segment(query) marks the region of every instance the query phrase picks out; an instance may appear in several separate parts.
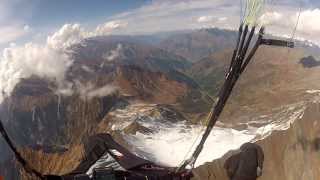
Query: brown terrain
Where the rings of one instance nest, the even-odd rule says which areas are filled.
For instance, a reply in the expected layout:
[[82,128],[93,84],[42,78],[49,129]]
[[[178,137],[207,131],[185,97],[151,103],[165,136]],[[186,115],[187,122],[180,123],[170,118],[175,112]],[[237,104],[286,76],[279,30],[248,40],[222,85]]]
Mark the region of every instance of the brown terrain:
[[161,47],[169,52],[171,52],[181,56],[191,61],[192,62],[196,62],[203,58],[205,58],[213,53],[219,52],[223,50],[227,47],[232,47],[237,37],[235,32],[231,31],[216,29],[203,29],[203,30],[186,33],[176,34],[178,35],[173,35],[167,38],[160,43],[160,47]]
[[[112,117],[107,112],[133,103],[159,104],[170,105],[172,109],[179,109],[183,115],[193,117],[208,111],[211,102],[205,98],[192,79],[178,71],[181,66],[172,65],[161,62],[164,57],[165,60],[178,57],[162,51],[149,47],[142,53],[143,47],[137,47],[129,44],[128,47],[124,45],[123,53],[139,51],[140,55],[133,58],[139,58],[139,63],[128,63],[126,57],[118,57],[117,62],[108,62],[101,66],[104,59],[88,61],[88,60],[78,59],[67,74],[67,79],[72,85],[68,91],[72,91],[72,94],[61,94],[57,85],[47,80],[34,77],[22,80],[15,88],[11,96],[3,102],[2,116],[5,121],[5,126],[10,136],[18,146],[24,157],[37,169],[46,174],[62,174],[70,171],[75,168],[84,156],[82,143],[91,135],[101,132],[107,132],[112,133],[110,124]],[[137,124],[133,124],[125,130],[129,132],[145,130]],[[22,179],[32,179],[35,177],[29,177],[22,171]],[[16,165],[12,163],[10,168],[14,169]],[[158,60],[151,64],[153,58]],[[200,105],[195,107],[193,101]],[[152,114],[157,114],[156,109]],[[141,68],[146,65],[149,68]]]
[[[293,103],[304,98],[305,92],[312,89],[319,89],[319,85],[320,75],[319,67],[305,68],[300,62],[305,56],[303,50],[299,49],[290,50],[282,48],[261,47],[243,74],[235,88],[227,104],[223,114],[223,121],[233,120],[232,122],[244,114],[260,114],[268,112],[271,109]],[[217,53],[196,63],[189,72],[196,79],[204,82],[202,87],[205,89],[209,87],[212,89],[210,84],[215,83],[215,86],[221,86],[227,65],[225,62],[229,62],[230,52],[224,50],[221,54]],[[218,77],[219,81],[210,80],[210,77]],[[217,91],[208,92],[211,94],[216,94],[219,88],[217,88]]]
[[[316,102],[310,102],[304,112],[302,117],[292,124],[292,125],[288,130],[282,131],[275,131],[268,137],[257,142],[263,148],[265,155],[265,159],[263,173],[262,177],[258,180],[277,180],[281,179],[296,180],[315,180],[320,178],[320,172],[318,166],[320,162],[319,155],[319,129],[320,105],[318,101]],[[195,179],[208,180],[228,180],[225,169],[223,167],[225,160],[230,155],[226,155],[220,159],[219,159],[201,166],[194,170]]]
[[[83,157],[83,143],[91,135],[102,132],[109,132],[123,145],[130,148],[118,131],[111,128],[117,121],[117,111],[129,106],[139,110],[147,108],[146,116],[155,117],[161,115],[172,121],[181,121],[186,119],[193,123],[204,119],[212,103],[207,93],[213,97],[217,94],[218,88],[223,82],[225,71],[230,60],[230,49],[213,50],[204,52],[207,56],[200,56],[203,52],[193,55],[187,54],[188,49],[178,49],[180,40],[175,40],[173,47],[171,42],[162,42],[161,49],[132,41],[127,43],[122,39],[89,39],[85,48],[80,45],[74,47],[78,53],[73,55],[76,60],[72,67],[66,75],[73,94],[59,94],[59,87],[54,83],[47,80],[34,77],[22,80],[16,87],[11,96],[2,103],[1,113],[6,128],[25,158],[37,169],[46,174],[63,174],[72,170],[79,164]],[[319,103],[312,103],[312,97],[306,91],[320,88],[320,67],[307,67],[299,61],[307,56],[302,49],[291,50],[279,48],[262,47],[257,54],[240,80],[231,97],[222,116],[221,121],[235,128],[238,123],[247,122],[260,115],[274,113],[274,109],[281,108],[287,105],[302,102],[308,102],[303,117],[295,122],[288,130],[276,131],[264,139],[258,141],[266,152],[266,159],[263,179],[296,179],[311,180],[320,177],[317,167],[319,163],[317,158],[318,144],[317,135],[319,127],[316,122],[319,115]],[[222,167],[225,157],[195,169],[196,179],[217,179],[222,180],[226,178]],[[34,180],[19,168],[20,176],[13,172],[17,169],[12,156],[9,156],[4,164],[9,169],[5,173],[8,177]],[[151,129],[146,128],[135,122],[124,129],[125,133],[134,134],[138,131],[144,133],[152,133]],[[120,55],[110,62],[102,58],[104,54],[117,48],[122,43]],[[199,39],[193,36],[189,49],[195,47],[207,34],[200,34]],[[199,49],[211,43],[208,38],[204,45],[199,45]],[[195,61],[193,65],[184,58]],[[143,104],[142,109],[138,104]]]

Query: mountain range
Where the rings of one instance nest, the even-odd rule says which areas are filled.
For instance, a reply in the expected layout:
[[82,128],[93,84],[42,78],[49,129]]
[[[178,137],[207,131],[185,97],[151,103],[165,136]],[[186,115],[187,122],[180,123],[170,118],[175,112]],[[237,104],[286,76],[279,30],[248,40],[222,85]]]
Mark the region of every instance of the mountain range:
[[[97,133],[106,132],[111,133],[117,140],[130,149],[135,147],[127,141],[126,136],[134,136],[138,133],[149,134],[157,131],[147,126],[143,123],[155,120],[160,124],[173,123],[185,123],[186,127],[204,122],[212,105],[215,101],[225,76],[231,56],[237,33],[232,31],[217,29],[205,29],[187,32],[178,32],[158,35],[140,36],[113,36],[89,38],[69,48],[69,56],[73,58],[73,63],[66,73],[64,82],[58,84],[52,80],[34,76],[21,80],[14,89],[11,95],[4,100],[0,108],[0,115],[8,132],[26,159],[43,173],[50,173],[63,174],[73,169],[83,158],[83,144],[88,137]],[[317,47],[308,45],[303,42],[298,42],[299,48],[291,50],[283,48],[261,47],[237,85],[223,113],[220,126],[240,129],[249,128],[245,124],[256,118],[265,114],[276,113],[278,109],[294,103],[303,102],[313,98],[307,91],[319,89],[320,73],[318,65],[317,55],[311,54]],[[0,152],[5,156],[0,161],[0,166],[9,167],[4,170],[0,169],[0,174],[5,174],[8,179],[32,179],[14,162],[13,157],[4,143],[0,140]],[[272,150],[269,144],[264,144],[265,148]],[[265,139],[273,143],[277,140],[269,140],[272,136]],[[279,158],[274,157],[274,161],[283,161]]]

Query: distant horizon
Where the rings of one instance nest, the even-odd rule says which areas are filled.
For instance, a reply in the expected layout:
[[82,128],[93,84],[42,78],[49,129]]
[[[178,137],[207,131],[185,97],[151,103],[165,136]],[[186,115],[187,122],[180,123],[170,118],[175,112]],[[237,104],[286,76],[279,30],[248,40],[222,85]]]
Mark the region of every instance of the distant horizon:
[[[72,1],[57,0],[53,2],[48,0],[33,0],[27,2],[23,0],[5,0],[0,3],[0,34],[2,38],[0,41],[0,50],[13,45],[23,46],[27,43],[35,43],[42,44],[52,35],[61,30],[66,24],[73,25],[77,24],[82,31],[93,34],[95,33],[107,35],[114,34],[139,35],[156,33],[199,29],[210,27],[215,27],[225,29],[238,29],[240,15],[243,10],[244,0],[241,0],[242,6],[239,1],[225,0],[139,0],[134,1],[126,0],[122,1],[110,0],[106,1],[100,0],[91,1],[79,0],[76,4]],[[282,0],[275,2],[267,0],[262,17],[263,22],[268,26],[268,33],[281,36],[290,36],[295,26],[300,8],[301,12],[300,22],[297,28],[296,38],[310,40],[315,43],[320,44],[320,26],[318,22],[320,18],[320,2],[313,0]]]

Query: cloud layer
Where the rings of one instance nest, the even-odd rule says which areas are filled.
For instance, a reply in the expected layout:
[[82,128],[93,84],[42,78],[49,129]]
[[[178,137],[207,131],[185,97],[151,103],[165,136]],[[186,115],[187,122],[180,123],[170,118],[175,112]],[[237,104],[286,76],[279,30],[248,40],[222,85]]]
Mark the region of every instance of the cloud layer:
[[[232,0],[155,0],[150,3],[136,9],[112,16],[109,21],[98,25],[90,30],[83,27],[79,24],[65,24],[53,34],[48,36],[44,44],[34,43],[28,43],[22,46],[12,46],[5,49],[0,59],[0,103],[4,96],[9,95],[20,79],[36,75],[40,77],[52,79],[61,82],[64,80],[64,75],[68,68],[72,65],[72,61],[68,56],[69,47],[73,44],[79,43],[84,39],[89,37],[113,34],[144,34],[167,31],[185,30],[212,27],[217,27],[229,29],[236,29],[240,22],[241,11],[240,7],[240,3]],[[299,1],[280,0],[265,7],[264,13],[259,20],[266,25],[269,33],[290,37],[297,22],[298,17]],[[304,1],[297,30],[296,37],[315,41],[320,44],[320,26],[318,22],[320,18],[320,9],[315,8],[310,9],[315,2]],[[31,31],[29,26],[16,23],[12,26],[1,27],[2,23],[2,19],[0,17],[0,35],[5,38],[0,39],[0,44],[9,42]],[[105,53],[105,60],[113,60],[120,55],[121,45],[112,52]],[[0,3],[0,9],[9,9],[4,3]],[[6,17],[10,17],[8,13],[1,12]]]
[[[93,30],[95,35],[101,35],[109,33],[115,29],[118,29],[116,33],[121,34],[142,34],[169,31],[214,27],[218,27],[230,29],[234,29],[238,26],[240,19],[240,15],[244,8],[245,4],[245,0],[238,1],[230,0],[154,0],[136,9],[132,9],[122,13],[114,15],[108,18],[108,22],[99,25]],[[22,0],[4,0],[0,2],[0,34],[8,34],[0,42],[4,44],[12,41],[25,35],[23,30],[24,24],[28,24],[23,16],[19,16],[20,20],[15,14],[15,9],[23,10],[29,8],[17,8],[23,6],[29,6]],[[320,7],[320,3],[316,0],[265,0],[267,5],[264,9],[265,13],[273,14],[278,13],[292,21],[300,7],[305,11],[310,11],[310,16],[314,17],[316,9]],[[291,24],[284,28],[283,23],[287,24],[285,21],[278,19],[280,27],[270,28],[270,32],[276,32],[289,34],[289,29],[292,29]],[[268,22],[277,20],[278,17],[272,16],[268,18]],[[313,32],[314,36],[319,36],[319,32],[314,32],[313,25],[311,29]],[[10,31],[2,27],[10,27]],[[7,19],[12,20],[9,25]],[[31,12],[22,14],[32,14],[32,10]],[[309,18],[306,24],[311,21]],[[275,19],[269,19],[275,17]]]
[[[0,103],[2,102],[5,97],[10,95],[17,83],[23,78],[27,78],[35,75],[42,78],[46,78],[55,81],[61,88],[60,92],[63,94],[71,94],[70,90],[70,86],[65,87],[65,85],[69,85],[69,83],[65,82],[65,74],[69,67],[72,66],[73,61],[68,55],[69,47],[76,43],[80,43],[83,39],[94,36],[103,35],[108,35],[112,32],[125,26],[125,24],[118,21],[113,21],[100,25],[92,31],[87,31],[78,24],[67,24],[61,27],[58,31],[47,37],[47,40],[45,44],[28,43],[23,46],[18,46],[12,45],[11,47],[4,49],[2,56],[0,58]],[[113,88],[108,87],[96,90],[91,88],[88,94],[91,97],[105,93],[110,92]],[[116,50],[110,56],[116,56]]]
[[37,44],[29,43],[21,47],[11,47],[5,49],[1,58],[0,65],[0,82],[1,80],[0,88],[1,92],[0,99],[0,103],[4,97],[10,95],[16,84],[23,78],[27,78],[33,75],[36,75],[43,78],[47,78],[61,83],[64,79],[64,75],[69,66],[73,63],[72,62],[65,53],[62,52],[61,49],[55,49],[48,44],[43,46]]
[[[320,25],[318,22],[320,18],[320,9],[307,9],[300,12],[293,11],[284,13],[280,10],[277,11],[267,12],[262,16],[260,20],[266,25],[270,33],[281,36],[289,37],[291,38],[294,34],[294,38],[305,40],[310,40],[319,45],[320,45]],[[294,31],[297,27],[296,32]]]
[[[240,22],[241,12],[243,13],[245,4],[245,0],[242,0],[242,7],[239,1],[227,0],[199,0],[195,1],[189,0],[156,0],[139,8],[113,16],[111,19],[126,22],[126,28],[122,28],[118,33],[125,34],[144,34],[167,31],[186,30],[213,27],[218,27],[228,29],[237,29]],[[307,39],[317,41],[320,45],[320,32],[316,21],[320,18],[318,6],[320,5],[317,1],[307,0],[282,0],[276,1],[270,0],[266,0],[266,4],[262,12],[259,23],[267,26],[267,32],[276,35],[291,37],[297,22],[299,9],[301,8],[301,15],[297,32],[296,37],[300,39]]]

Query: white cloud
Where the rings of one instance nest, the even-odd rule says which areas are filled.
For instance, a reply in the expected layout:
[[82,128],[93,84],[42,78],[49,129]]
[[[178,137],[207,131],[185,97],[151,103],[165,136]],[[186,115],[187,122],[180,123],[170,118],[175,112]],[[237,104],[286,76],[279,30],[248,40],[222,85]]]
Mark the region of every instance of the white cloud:
[[94,88],[87,92],[87,97],[90,99],[96,97],[104,97],[109,95],[113,93],[117,90],[117,87],[116,87],[112,85],[105,85],[105,86],[98,88]]
[[29,25],[24,25],[24,27],[23,28],[25,32],[29,32],[30,30],[30,29]]
[[115,30],[120,29],[127,27],[128,23],[124,21],[121,21],[117,20],[115,21],[111,21],[101,25],[99,25],[93,33],[95,33],[92,35],[108,35],[115,31]]
[[261,23],[266,25],[271,24],[278,23],[282,20],[283,16],[284,15],[278,12],[267,12],[261,16],[260,21],[263,22]]
[[89,36],[89,33],[87,32],[82,28],[81,28],[80,24],[66,24],[60,29],[51,36],[50,35],[47,39],[47,44],[52,48],[56,49],[60,49],[61,48],[65,50],[73,44],[79,43],[80,41]]
[[267,25],[277,23],[277,24],[281,22],[283,23],[282,21],[284,17],[283,14],[282,14],[278,12],[267,12],[263,14],[260,18],[260,22],[265,25]]
[[[240,8],[241,7],[239,1],[229,0],[153,0],[149,3],[147,3],[139,8],[115,15],[109,18],[110,22],[100,25],[94,30],[90,32],[90,36],[95,35],[106,35],[111,33],[126,34],[140,34],[153,33],[163,31],[169,31],[191,29],[195,29],[205,27],[210,27],[231,28],[236,29],[239,24]],[[268,12],[274,12],[274,9],[286,17],[298,11],[299,4],[303,4],[303,7],[308,7],[313,4],[318,5],[316,0],[280,0],[276,1],[266,1],[267,7],[264,9]],[[0,2],[0,17],[6,17],[5,19],[12,19],[7,17],[11,17],[13,13],[12,8],[15,3],[11,3],[12,1],[21,3],[23,0],[4,0]],[[283,32],[285,29],[280,29],[276,26],[272,32],[277,31]],[[267,22],[271,19],[269,17],[265,17]],[[0,18],[0,27],[2,24]],[[272,13],[269,15],[277,15]]]
[[61,48],[65,50],[69,47],[74,44],[80,43],[83,39],[90,37],[108,35],[127,26],[127,23],[123,21],[112,21],[99,25],[92,31],[85,30],[80,24],[66,24],[60,29],[51,36],[47,37],[47,42],[49,46],[55,49],[57,49]]
[[77,39],[77,26],[66,25],[62,27],[59,31],[48,37],[47,43],[43,45],[39,44],[32,43],[28,43],[23,46],[18,46],[14,45],[8,48],[4,49],[2,56],[0,58],[0,82],[1,80],[0,88],[1,92],[0,97],[0,102],[3,100],[4,96],[9,96],[16,85],[23,78],[27,78],[33,75],[35,75],[43,78],[47,78],[56,81],[58,85],[63,84],[65,73],[70,66],[72,65],[72,61],[65,52],[65,48]]
[[121,56],[121,53],[123,49],[122,44],[118,44],[116,49],[112,50],[111,51],[104,54],[103,55],[103,59],[107,60],[108,61],[113,61],[117,58]]
[[[298,12],[294,11],[289,11],[282,13],[284,11],[277,11],[267,12],[261,16],[260,20],[263,25],[267,26],[268,32],[277,35],[289,38],[291,38],[294,33],[296,39],[300,39],[311,40],[315,43],[320,44],[320,24],[318,23],[320,18],[320,9],[309,9],[301,11],[300,18]],[[296,25],[297,27],[296,33],[294,32]]]
[[[310,40],[314,43],[320,45],[320,26],[319,22],[320,16],[320,9],[309,9],[307,10],[303,10],[300,15],[300,19],[297,27],[296,38],[303,39],[307,40],[305,41],[310,41]],[[295,26],[299,15],[298,13],[294,13],[290,18],[284,18],[284,22],[287,21],[291,21],[293,25],[291,25],[290,29],[294,29]]]
[[87,66],[83,65],[80,67],[85,71],[89,73],[93,73],[94,71],[94,70]]
[[47,46],[42,46],[30,43],[22,47],[11,47],[5,49],[1,58],[0,65],[0,89],[4,94],[0,94],[0,102],[4,99],[3,95],[10,95],[15,86],[22,78],[26,78],[32,75],[36,75],[40,77],[47,78],[61,82],[64,78],[65,72],[72,63],[65,54],[58,51],[54,50]]
[[201,23],[205,23],[210,22],[214,19],[213,18],[212,16],[202,16],[198,18],[198,22]]
[[225,17],[221,17],[217,19],[220,21],[225,21],[229,18]]
[[[240,22],[240,5],[239,1],[227,0],[199,0],[195,1],[191,0],[155,0],[150,3],[141,7],[112,17],[111,19],[118,19],[127,22],[130,26],[119,31],[121,34],[142,34],[159,32],[164,31],[170,31],[192,29],[197,29],[206,27],[218,27],[228,29],[237,29]],[[300,38],[311,39],[320,43],[320,36],[318,24],[319,9],[308,10],[303,8],[310,8],[310,4],[315,4],[316,1],[305,0],[301,1],[295,0],[280,0],[271,2],[267,1],[259,22],[267,27],[267,33],[284,36],[291,36],[297,21],[297,13],[299,10],[301,4],[302,11],[298,31],[296,35]]]
[[[226,29],[230,29],[230,26],[228,21],[228,17],[218,16],[207,15],[203,16],[200,16],[197,20],[197,22],[200,24],[196,26],[199,28],[211,28],[218,27]],[[233,25],[232,24],[231,29],[235,29],[233,28],[237,25]]]
[[[80,24],[66,24],[59,29],[58,31],[47,37],[46,44],[28,43],[23,46],[17,46],[14,44],[4,50],[3,54],[0,57],[0,102],[2,102],[4,96],[9,96],[16,85],[23,78],[27,78],[33,75],[50,79],[56,82],[59,87],[58,93],[66,95],[70,95],[73,93],[70,85],[71,84],[65,81],[65,73],[72,64],[73,62],[68,55],[69,47],[74,44],[79,43],[86,38],[99,35],[108,35],[114,31],[123,28],[125,25],[121,22],[112,21],[98,26],[94,31],[88,31],[82,28]],[[102,94],[102,92],[107,92],[106,88],[95,91],[92,87],[86,93],[91,97]],[[122,48],[120,44],[115,50],[110,52],[111,54],[107,59],[116,58]],[[20,29],[24,32],[30,30],[29,26],[25,26]],[[0,34],[1,36],[1,29]]]
[[96,97],[104,97],[113,93],[116,91],[117,91],[117,87],[110,84],[107,84],[101,87],[96,87],[93,83],[89,82],[88,82],[84,84],[79,81],[75,81],[76,90],[79,95],[80,93],[80,98],[82,98],[84,100],[89,100]]
[[[49,35],[45,44],[28,43],[23,46],[12,45],[8,48],[4,49],[2,56],[0,58],[0,89],[2,93],[0,95],[0,102],[4,99],[3,95],[9,96],[17,83],[23,78],[27,78],[33,75],[43,78],[47,78],[57,82],[58,85],[61,86],[63,93],[65,88],[64,85],[69,83],[64,82],[65,78],[65,73],[72,64],[73,62],[67,54],[66,50],[73,44],[78,43],[84,38],[88,36],[86,32],[81,27],[79,24],[66,24],[50,37]],[[29,26],[25,26],[25,30],[29,30]]]
[[[189,0],[156,0],[139,8],[110,17],[110,21],[99,25],[91,31],[84,28],[79,24],[67,24],[47,38],[47,40],[44,44],[34,43],[30,43],[22,47],[14,46],[6,49],[0,59],[0,91],[9,95],[16,84],[23,78],[33,75],[63,81],[65,72],[73,64],[65,51],[73,44],[81,42],[83,39],[94,36],[114,34],[142,34],[178,30],[195,29],[214,26],[222,28],[236,28],[239,24],[239,20],[240,8],[239,3],[232,0],[199,0],[195,1]],[[291,34],[297,19],[297,8],[287,5],[288,1],[284,0],[277,5],[271,8],[266,8],[267,12],[261,17],[262,22],[268,26],[268,32],[283,35],[287,35]],[[320,42],[320,28],[318,21],[320,18],[320,9],[314,9],[312,10],[303,10],[301,14],[300,21],[298,28],[297,37],[301,38],[310,39]],[[12,42],[30,32],[30,27],[24,23],[15,23],[11,26],[2,26],[4,19],[0,17],[0,44]],[[120,55],[121,45],[114,50],[105,54],[105,59],[109,60],[113,60]],[[0,14],[8,18],[10,13],[1,11],[6,9],[7,6],[0,2]],[[0,102],[2,97],[2,92],[0,95]]]
[[[142,34],[168,31],[196,29],[209,25],[214,25],[217,21],[219,26],[228,27],[233,24],[235,28],[239,23],[239,1],[235,2],[231,0],[196,0],[198,1],[190,0],[156,0],[139,8],[111,17],[111,19],[114,19],[126,21],[129,25],[128,27],[121,30],[120,32],[124,34]],[[218,22],[220,18],[228,18],[231,17],[229,22]]]
[[[312,10],[306,10],[302,12],[301,11],[299,26],[298,25],[298,30],[304,32],[302,33],[311,34],[318,34],[316,35],[320,36],[320,22],[319,24],[320,16],[320,9],[314,9]],[[295,17],[296,20],[298,15],[298,14],[296,14]]]

